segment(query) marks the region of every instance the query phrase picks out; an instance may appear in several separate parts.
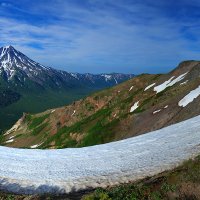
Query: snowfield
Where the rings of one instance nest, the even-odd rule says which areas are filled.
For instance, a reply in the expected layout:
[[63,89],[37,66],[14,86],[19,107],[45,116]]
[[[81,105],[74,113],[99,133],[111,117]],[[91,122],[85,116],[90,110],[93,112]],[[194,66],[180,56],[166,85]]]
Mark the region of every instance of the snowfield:
[[188,83],[189,80],[187,80],[181,83],[180,84],[180,85],[184,85]]
[[41,144],[37,144],[29,147],[32,149],[36,148],[42,145],[42,143]]
[[192,101],[200,95],[200,85],[199,87],[191,91],[190,92],[190,93],[186,95],[183,99],[179,101],[178,105],[184,107],[186,107],[189,103],[194,102]]
[[139,106],[139,101],[135,103],[134,104],[131,108],[130,111],[130,113],[136,110]]
[[155,87],[154,86],[154,91],[156,91],[156,93],[162,92],[164,90],[168,87],[172,86],[178,82],[179,82],[184,79],[188,72],[185,73],[181,75],[176,78],[173,76],[168,80],[161,84]]
[[130,92],[132,90],[134,86],[131,86],[129,90]]
[[67,193],[91,188],[102,187],[133,181],[157,174],[166,170],[169,170],[179,165],[184,161],[190,158],[197,156],[200,152],[200,116],[188,120],[153,132],[151,132],[143,135],[120,141],[106,144],[83,148],[72,149],[48,150],[17,149],[5,147],[0,147],[0,189],[9,191],[10,192],[31,194],[34,193]]
[[145,88],[144,91],[146,91],[155,85],[157,83],[154,83],[150,85]]
[[154,111],[153,114],[159,113],[161,110],[161,109]]

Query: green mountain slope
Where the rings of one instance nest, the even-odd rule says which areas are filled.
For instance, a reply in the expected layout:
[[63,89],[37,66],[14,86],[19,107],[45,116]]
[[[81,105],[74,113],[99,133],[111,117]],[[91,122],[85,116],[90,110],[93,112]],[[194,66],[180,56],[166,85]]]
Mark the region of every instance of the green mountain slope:
[[101,74],[97,75],[91,74],[86,74],[70,73],[58,70],[48,67],[46,67],[32,60],[11,46],[0,48],[0,131],[7,129],[21,116],[23,112],[29,112],[34,113],[41,112],[49,108],[62,106],[71,103],[75,100],[85,97],[95,91],[115,85],[131,78],[134,75],[116,74],[117,73],[109,74]]
[[55,109],[48,110],[44,112],[35,115],[29,114],[25,114],[15,125],[12,129],[8,131],[2,140],[2,144],[13,147],[36,148],[54,148],[81,147],[105,143],[122,139],[134,136],[158,129],[184,120],[200,114],[199,99],[199,94],[189,103],[184,107],[180,104],[186,95],[200,86],[200,62],[196,61],[188,61],[182,63],[174,70],[167,74],[160,74],[154,75],[144,74],[111,88],[95,93],[88,97],[75,102],[71,105]]

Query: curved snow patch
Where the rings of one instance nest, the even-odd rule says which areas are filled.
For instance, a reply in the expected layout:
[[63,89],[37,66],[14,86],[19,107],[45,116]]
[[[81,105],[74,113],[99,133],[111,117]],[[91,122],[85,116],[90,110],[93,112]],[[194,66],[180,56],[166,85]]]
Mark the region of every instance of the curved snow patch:
[[39,144],[37,144],[29,147],[32,149],[36,148],[42,145],[43,143]]
[[146,91],[155,85],[157,83],[154,83],[150,85],[145,88],[144,91]]
[[200,86],[194,90],[190,91],[190,93],[183,98],[183,99],[179,101],[178,105],[184,107],[185,107],[190,103],[196,98],[200,95]]
[[17,124],[16,124],[4,134],[4,136],[8,135],[18,129],[19,125]]
[[130,92],[132,90],[134,86],[131,86],[129,90]]
[[187,72],[183,74],[174,79],[174,76],[172,77],[168,80],[163,83],[162,84],[155,87],[154,86],[154,91],[156,91],[158,93],[164,90],[168,87],[172,86],[178,82],[184,79],[186,75],[188,72]]
[[13,139],[11,139],[5,142],[6,143],[11,143],[15,140]]
[[187,84],[188,80],[185,81],[179,84],[182,85]]
[[161,110],[161,109],[154,111],[153,114],[159,113]]
[[71,116],[74,116],[76,112],[76,110],[74,110]]
[[136,110],[139,106],[139,101],[137,102],[131,107],[130,112],[132,112]]
[[4,189],[10,192],[31,194],[34,193],[66,193],[83,190],[90,188],[105,187],[121,183],[126,183],[130,181],[134,181],[161,173],[166,170],[170,170],[179,165],[184,161],[200,154],[200,116],[188,120],[150,133],[116,142],[89,147],[82,148],[51,150],[45,150],[17,149],[5,147],[0,147],[0,189]]

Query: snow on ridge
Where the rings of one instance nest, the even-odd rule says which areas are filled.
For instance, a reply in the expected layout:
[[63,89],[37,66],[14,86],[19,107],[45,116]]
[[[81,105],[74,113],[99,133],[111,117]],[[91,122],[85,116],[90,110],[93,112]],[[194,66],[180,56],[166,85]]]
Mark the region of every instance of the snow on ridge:
[[159,113],[162,109],[160,109],[155,111],[154,110],[153,114]]
[[189,81],[187,80],[179,84],[182,85],[183,85],[187,83]]
[[[158,113],[162,111],[162,109],[158,109],[158,110],[153,111],[153,115]],[[168,105],[164,106],[164,109],[167,109],[168,107]]]
[[130,92],[132,90],[134,86],[131,86],[129,90]]
[[154,86],[154,91],[156,91],[158,93],[164,90],[168,87],[169,87],[169,83],[171,82],[174,77],[175,76],[172,77],[168,80],[161,84],[155,87]]
[[30,146],[31,149],[34,149],[42,145],[43,143],[39,144],[38,144]]
[[101,74],[102,77],[104,77],[106,82],[108,82],[110,80],[114,79],[115,83],[118,84],[118,82],[116,78],[112,75],[108,74]]
[[200,154],[200,148],[198,148],[200,137],[200,116],[198,116],[183,122],[155,131],[135,137],[111,143],[82,148],[73,148],[53,150],[25,149],[19,149],[4,147],[0,147],[0,166],[1,164],[0,177],[1,189],[9,192],[22,193],[69,193],[73,191],[80,191],[89,188],[105,187],[137,180],[153,176],[167,170],[171,170],[181,164],[186,160],[193,158]]
[[154,83],[150,85],[145,88],[144,91],[146,91],[155,85],[157,83]]
[[139,106],[139,101],[137,102],[131,107],[130,112],[130,113],[136,110]]
[[5,136],[10,134],[16,130],[18,130],[16,129],[20,126],[18,125],[14,124],[16,125],[12,125],[14,126],[10,128],[12,129],[10,129],[3,135]]
[[192,101],[200,95],[200,86],[197,87],[197,88],[191,91],[182,99],[178,102],[178,105],[181,107],[186,107],[189,103],[194,102]]
[[15,140],[13,139],[9,139],[11,140],[8,140],[4,143],[11,143]]
[[76,112],[76,110],[74,110],[71,116],[74,116]]
[[105,78],[106,82],[107,81],[112,79],[112,75],[104,74],[100,75]]
[[26,56],[12,47],[10,46],[6,47],[4,47],[0,48],[0,67],[2,67],[6,73],[8,78],[8,80],[12,79],[13,75],[16,73],[17,69],[23,70],[29,77],[35,73],[37,71],[42,71],[42,69],[46,70],[50,69],[38,63],[37,63]]
[[77,74],[78,73],[70,73],[70,75],[76,79],[80,80],[79,79],[79,78]]
[[179,82],[184,79],[188,72],[185,73],[181,75],[176,78],[173,76],[168,80],[161,84],[155,87],[154,86],[154,91],[158,92],[157,93],[161,92],[167,88],[168,87],[172,86],[178,82]]
[[51,113],[54,113],[55,111],[55,109],[51,110]]

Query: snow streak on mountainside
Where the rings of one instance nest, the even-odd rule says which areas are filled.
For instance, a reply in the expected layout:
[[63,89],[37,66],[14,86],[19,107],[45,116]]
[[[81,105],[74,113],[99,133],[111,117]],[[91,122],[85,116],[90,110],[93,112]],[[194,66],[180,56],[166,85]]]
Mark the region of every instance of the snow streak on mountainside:
[[184,107],[186,107],[189,103],[194,102],[192,101],[200,95],[200,86],[197,86],[199,87],[191,91],[190,92],[190,93],[184,97],[181,101],[179,101],[178,105]]
[[17,149],[4,147],[0,147],[0,188],[10,192],[21,193],[67,193],[92,188],[112,186],[121,183],[126,183],[155,175],[162,172],[176,167],[186,160],[197,156],[200,152],[199,144],[200,138],[200,116],[188,120],[150,133],[117,142],[83,148],[73,148],[58,150],[37,150]]

